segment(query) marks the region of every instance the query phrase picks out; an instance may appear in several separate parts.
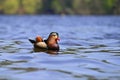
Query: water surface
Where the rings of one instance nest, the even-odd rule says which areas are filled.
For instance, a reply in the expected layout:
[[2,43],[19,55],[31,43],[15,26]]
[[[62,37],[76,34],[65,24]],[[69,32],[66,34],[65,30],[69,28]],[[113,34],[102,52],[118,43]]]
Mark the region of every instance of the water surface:
[[[45,15],[39,16],[11,16],[3,15],[5,16],[0,16],[0,80],[94,80],[98,79],[103,80],[119,80],[120,78],[120,16],[56,16]],[[61,39],[59,43],[61,48],[58,54],[54,53],[52,53],[49,51],[34,51],[33,48],[32,44],[28,41],[29,38],[33,39],[38,35],[42,36],[45,40],[51,31],[52,33],[53,31],[58,32],[60,36],[60,40]]]

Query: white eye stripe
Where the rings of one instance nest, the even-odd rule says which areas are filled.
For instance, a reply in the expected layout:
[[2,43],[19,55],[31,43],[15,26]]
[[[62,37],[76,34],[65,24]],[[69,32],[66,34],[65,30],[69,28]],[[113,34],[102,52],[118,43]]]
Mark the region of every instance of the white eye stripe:
[[56,33],[52,33],[52,35],[58,35]]

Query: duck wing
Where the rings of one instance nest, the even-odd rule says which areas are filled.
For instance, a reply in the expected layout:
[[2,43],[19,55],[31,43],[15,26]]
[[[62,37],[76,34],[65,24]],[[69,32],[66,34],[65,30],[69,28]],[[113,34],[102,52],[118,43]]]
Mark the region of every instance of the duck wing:
[[44,41],[47,45],[47,40],[45,40]]
[[31,39],[27,39],[33,44],[37,41]]

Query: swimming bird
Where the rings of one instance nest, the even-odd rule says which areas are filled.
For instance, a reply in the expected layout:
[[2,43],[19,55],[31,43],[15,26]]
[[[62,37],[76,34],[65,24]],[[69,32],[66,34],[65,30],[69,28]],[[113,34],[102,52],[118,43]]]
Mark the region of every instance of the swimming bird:
[[59,38],[59,34],[56,32],[51,32],[46,40],[44,40],[41,38],[43,37],[37,36],[35,40],[29,39],[29,40],[34,46],[34,48],[44,49],[51,50],[59,50],[59,47],[58,40],[61,40]]

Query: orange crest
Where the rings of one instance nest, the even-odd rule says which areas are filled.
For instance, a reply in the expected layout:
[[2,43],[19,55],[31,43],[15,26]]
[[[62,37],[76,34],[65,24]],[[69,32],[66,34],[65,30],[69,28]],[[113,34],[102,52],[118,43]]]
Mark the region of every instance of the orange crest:
[[38,36],[36,38],[36,42],[43,42],[43,41],[42,37]]

